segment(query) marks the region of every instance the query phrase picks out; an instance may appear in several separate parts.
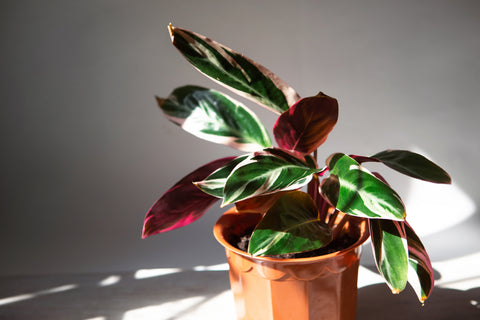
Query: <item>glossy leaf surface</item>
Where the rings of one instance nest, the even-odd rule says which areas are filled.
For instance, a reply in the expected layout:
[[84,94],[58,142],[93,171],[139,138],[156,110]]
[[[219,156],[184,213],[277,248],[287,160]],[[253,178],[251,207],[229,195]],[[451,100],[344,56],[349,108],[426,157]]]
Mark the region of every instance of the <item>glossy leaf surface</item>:
[[186,131],[200,138],[213,142],[227,145],[240,150],[250,152],[273,146],[266,129],[254,113],[241,103],[217,91],[196,86],[183,86],[174,90],[167,99],[161,99],[157,98],[158,104],[168,119],[178,125]]
[[190,224],[202,216],[218,199],[203,192],[193,185],[192,181],[201,180],[207,176],[213,171],[224,165],[233,159],[233,157],[228,157],[213,161],[199,168],[186,176],[177,183],[170,189],[158,200],[155,203],[147,213],[144,222],[142,237],[143,238],[159,233],[175,229]]
[[242,165],[236,168],[227,179],[224,190],[224,205],[247,199],[253,197],[270,193],[277,191],[284,191],[297,189],[305,185],[310,181],[312,174],[318,171],[318,169],[312,169],[305,163],[289,153],[278,149],[266,149],[266,150],[252,154],[251,158],[242,162]]
[[443,183],[447,184],[451,183],[451,179],[448,173],[440,167],[422,155],[412,152],[404,150],[385,150],[370,157],[380,161],[389,167],[399,172],[414,178],[436,183]]
[[290,109],[281,114],[276,123],[273,130],[275,138],[279,147],[303,154],[309,154],[316,150],[327,138],[328,135],[336,124],[338,117],[338,105],[337,100],[321,93],[316,96],[304,98],[295,103]]
[[426,250],[421,241],[412,228],[406,221],[404,225],[407,237],[409,258],[410,271],[408,276],[408,280],[416,293],[421,303],[423,303],[428,298],[434,287],[434,271],[430,259]]
[[299,99],[299,97],[295,90],[266,68],[259,64],[233,50],[222,45],[204,36],[185,29],[174,27],[170,25],[169,29],[173,44],[184,56],[188,61],[200,71],[214,80],[228,87],[241,95],[250,99],[278,113],[285,111]]
[[206,193],[219,198],[223,198],[223,191],[227,178],[236,167],[243,161],[247,159],[248,155],[244,155],[234,159],[225,165],[211,173],[205,180],[193,182],[199,189]]
[[408,270],[407,241],[403,222],[397,221],[378,219],[369,219],[370,231],[373,250],[376,264],[378,269],[393,293],[398,293],[404,289],[406,285],[408,277]]
[[[400,197],[395,191],[364,168],[356,161],[347,155],[338,153],[331,156],[327,160],[327,165],[329,168],[331,176],[323,184],[328,184],[328,192],[322,188],[322,192],[336,208],[345,213],[357,216],[369,218],[377,218],[399,220],[403,220],[405,216],[405,209]],[[338,192],[335,192],[335,186],[338,186]]]
[[261,255],[275,255],[308,251],[322,247],[327,244],[332,240],[332,234],[327,224],[321,221],[318,216],[318,210],[311,197],[306,193],[299,191],[293,191],[285,194],[277,200],[265,215],[254,231],[250,240],[248,252],[256,256]]

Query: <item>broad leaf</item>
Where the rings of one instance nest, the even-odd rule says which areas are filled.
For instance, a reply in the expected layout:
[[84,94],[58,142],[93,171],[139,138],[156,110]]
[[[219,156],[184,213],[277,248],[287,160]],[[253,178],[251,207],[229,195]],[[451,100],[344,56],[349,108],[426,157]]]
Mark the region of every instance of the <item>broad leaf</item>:
[[408,281],[412,286],[422,304],[429,296],[434,286],[434,274],[430,259],[426,250],[422,243],[410,225],[406,221],[404,225],[407,237],[410,271],[408,277]]
[[266,129],[256,115],[241,103],[217,91],[196,86],[183,86],[174,90],[167,99],[163,99],[157,98],[158,104],[165,114],[167,118],[179,126],[186,131],[200,138],[213,142],[227,145],[240,150],[250,152],[273,146]]
[[169,24],[169,29],[173,44],[184,56],[189,62],[201,72],[218,82],[233,90],[241,95],[250,99],[278,113],[285,111],[299,99],[299,97],[296,91],[266,68],[236,52],[204,36],[191,31],[175,27]]
[[273,130],[275,138],[279,147],[297,152],[303,154],[308,154],[313,152],[324,142],[336,123],[338,118],[338,104],[336,99],[327,96],[320,92],[317,96],[304,98],[295,103],[290,109],[281,114],[276,123]]
[[[405,209],[400,197],[395,191],[364,168],[357,161],[344,154],[338,153],[328,157],[327,162],[331,175],[323,185],[328,185],[328,192],[325,190],[321,191],[337,209],[351,215],[369,218],[378,218],[398,220],[403,220],[405,216]],[[338,186],[338,193],[335,192],[335,186]]]
[[262,152],[254,153],[250,159],[243,161],[241,166],[239,166],[230,174],[225,185],[223,205],[229,204],[257,196],[271,193],[277,191],[281,191],[294,190],[300,188],[309,182],[313,174],[320,170],[310,168],[307,164],[290,154],[279,149],[266,149]]
[[405,288],[408,277],[408,270],[407,241],[403,222],[397,221],[378,219],[369,219],[370,231],[373,250],[376,263],[378,269],[393,293],[399,293]]
[[155,203],[147,213],[144,222],[142,237],[143,238],[159,233],[175,229],[189,224],[201,217],[218,199],[203,192],[193,185],[191,181],[202,180],[213,171],[231,161],[234,157],[228,157],[213,161],[199,168],[186,176],[177,183],[170,189],[158,200]]
[[248,158],[248,155],[244,155],[234,159],[225,165],[211,173],[205,180],[193,182],[197,187],[204,192],[218,198],[223,198],[223,191],[227,178],[236,167],[243,161]]
[[448,184],[451,183],[451,179],[448,173],[440,167],[422,155],[413,152],[402,150],[385,150],[370,157],[380,161],[389,167],[399,172],[414,178],[437,183],[444,183]]
[[277,200],[265,215],[254,231],[250,240],[248,252],[256,256],[263,255],[276,255],[308,251],[320,248],[329,243],[332,239],[332,234],[329,226],[319,219],[317,207],[311,197],[306,193],[299,191],[293,191],[285,194]]

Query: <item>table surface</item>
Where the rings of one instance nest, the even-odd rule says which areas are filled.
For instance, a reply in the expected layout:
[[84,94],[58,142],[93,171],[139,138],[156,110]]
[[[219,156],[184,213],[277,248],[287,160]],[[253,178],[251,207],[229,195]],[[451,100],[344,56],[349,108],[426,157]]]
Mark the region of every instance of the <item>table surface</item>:
[[[129,273],[107,274],[77,274],[0,277],[0,319],[54,319],[108,320],[153,319],[157,320],[190,319],[234,319],[235,315],[232,295],[229,289],[228,267],[225,263],[217,266],[198,267],[188,270],[169,268],[142,270]],[[473,254],[459,259],[434,263],[437,278],[436,287],[432,295],[422,308],[412,289],[408,288],[399,295],[392,295],[373,268],[361,266],[359,274],[359,287],[357,313],[357,319],[480,319],[480,254]]]

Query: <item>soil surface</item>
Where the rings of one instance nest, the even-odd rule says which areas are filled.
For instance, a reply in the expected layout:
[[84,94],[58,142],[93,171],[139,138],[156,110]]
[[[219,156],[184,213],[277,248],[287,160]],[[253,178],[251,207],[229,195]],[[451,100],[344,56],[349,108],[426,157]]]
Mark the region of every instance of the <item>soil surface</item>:
[[[334,240],[326,246],[321,248],[310,251],[304,252],[269,256],[269,257],[278,258],[288,259],[295,258],[300,258],[313,257],[327,254],[335,252],[347,248],[355,243],[357,239],[345,233],[344,235]],[[248,247],[251,235],[253,233],[253,229],[251,230],[247,230],[247,234],[239,236],[232,237],[229,242],[234,246],[239,249],[245,252],[248,252]]]

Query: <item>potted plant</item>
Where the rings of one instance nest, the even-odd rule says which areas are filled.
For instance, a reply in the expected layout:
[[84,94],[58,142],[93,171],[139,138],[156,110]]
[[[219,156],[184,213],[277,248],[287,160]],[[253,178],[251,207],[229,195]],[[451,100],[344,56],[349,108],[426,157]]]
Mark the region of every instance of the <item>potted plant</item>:
[[401,199],[380,174],[366,170],[364,163],[377,162],[411,177],[437,183],[450,183],[451,179],[445,171],[422,155],[404,150],[386,150],[370,156],[349,155],[342,153],[331,154],[323,164],[317,160],[317,151],[338,121],[338,101],[321,92],[314,96],[301,99],[295,90],[262,65],[206,37],[170,24],[169,30],[173,44],[195,68],[217,82],[279,115],[273,129],[276,147],[272,143],[266,129],[254,113],[241,103],[218,91],[191,85],[177,88],[165,99],[157,98],[158,103],[167,118],[195,136],[244,151],[244,155],[215,160],[190,173],[164,194],[149,210],[144,221],[143,238],[184,226],[198,219],[219,199],[223,206],[234,204],[218,221],[214,229],[215,237],[225,246],[230,267],[230,277],[239,319],[355,319],[357,275],[361,244],[370,236],[376,264],[381,275],[394,294],[402,291],[408,282],[412,285],[422,305],[431,293],[434,283],[432,266],[427,253],[420,240],[406,220],[406,210]]

